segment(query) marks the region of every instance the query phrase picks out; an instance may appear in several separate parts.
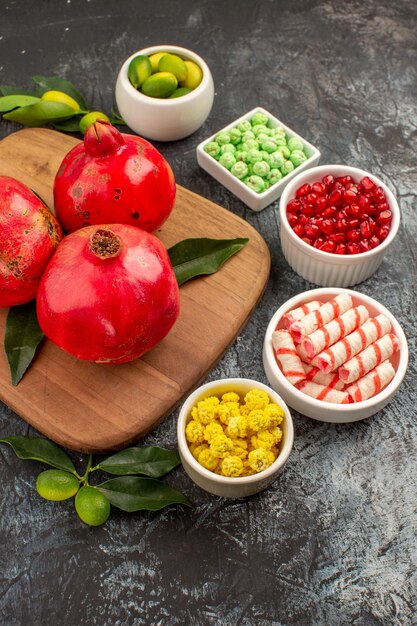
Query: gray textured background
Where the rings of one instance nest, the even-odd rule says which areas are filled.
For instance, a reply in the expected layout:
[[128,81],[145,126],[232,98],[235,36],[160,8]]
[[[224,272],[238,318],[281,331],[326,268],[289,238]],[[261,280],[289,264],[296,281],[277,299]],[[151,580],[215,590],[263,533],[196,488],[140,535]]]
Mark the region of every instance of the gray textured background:
[[[360,423],[338,426],[316,422],[293,412],[296,434],[294,450],[284,473],[270,489],[247,500],[229,501],[205,493],[193,485],[180,467],[171,474],[169,482],[185,492],[196,505],[194,512],[174,507],[157,514],[113,512],[106,526],[93,530],[80,523],[70,503],[42,502],[34,488],[39,463],[18,461],[6,447],[0,447],[1,479],[0,621],[2,625],[39,624],[124,626],[129,625],[383,626],[416,624],[416,514],[416,361],[416,224],[417,74],[417,6],[407,0],[230,1],[39,0],[0,1],[0,83],[30,87],[33,74],[57,75],[74,81],[94,108],[109,111],[114,102],[114,84],[122,60],[143,46],[172,42],[198,51],[210,65],[217,90],[213,110],[204,127],[188,139],[170,144],[156,144],[170,162],[179,183],[242,216],[264,235],[272,254],[272,270],[266,293],[246,327],[209,377],[244,376],[267,382],[262,368],[261,347],[267,323],[278,306],[297,293],[313,287],[290,270],[281,253],[276,225],[276,204],[256,215],[197,166],[194,149],[201,140],[260,104],[321,149],[321,163],[343,163],[359,166],[381,177],[398,197],[403,221],[394,246],[376,274],[356,289],[380,300],[400,320],[408,338],[411,358],[407,376],[395,400],[377,415]],[[35,433],[3,404],[0,408],[0,435]],[[175,413],[143,441],[175,448]],[[0,122],[0,138],[19,126]],[[81,467],[86,457],[71,455]]]

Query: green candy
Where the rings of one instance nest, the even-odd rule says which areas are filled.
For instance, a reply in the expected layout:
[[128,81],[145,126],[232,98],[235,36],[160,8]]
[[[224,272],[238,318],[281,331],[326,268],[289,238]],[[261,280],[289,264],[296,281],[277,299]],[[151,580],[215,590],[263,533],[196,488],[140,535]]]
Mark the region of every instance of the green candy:
[[271,185],[272,185],[278,182],[283,178],[282,174],[279,169],[271,169],[268,175],[268,180]]
[[246,142],[248,140],[254,140],[255,138],[255,134],[251,131],[253,130],[247,130],[249,131],[245,131],[241,134],[241,138],[242,142]]
[[248,139],[242,143],[242,149],[246,151],[248,151],[252,149],[256,149],[256,151],[259,147],[259,144],[257,140],[255,139]]
[[290,138],[287,145],[291,152],[296,151],[303,151],[304,146],[302,142],[299,138],[295,137],[291,137],[293,138]]
[[241,150],[236,150],[235,154],[234,154],[236,161],[240,161],[246,163],[247,161],[247,151]]
[[249,171],[248,166],[242,161],[237,161],[232,167],[230,171],[235,176],[239,179],[243,179],[244,178],[248,175]]
[[237,124],[237,127],[240,132],[243,133],[246,131],[250,131],[252,130],[252,126],[250,122],[247,120],[243,120]]
[[268,175],[270,171],[270,167],[267,162],[263,161],[258,161],[254,163],[253,164],[252,168],[253,174],[254,174],[263,178],[264,178]]
[[270,129],[264,124],[257,124],[252,127],[252,130],[257,137],[260,133],[263,133],[269,136],[270,134]]
[[226,144],[231,143],[230,139],[230,135],[226,132],[222,131],[215,137],[215,140],[220,146]]
[[291,153],[290,152],[290,151],[286,145],[278,145],[278,146],[277,150],[281,152],[284,158],[285,159],[289,159]]
[[229,131],[230,141],[233,145],[236,145],[241,141],[242,135],[241,131],[237,128],[233,128]]
[[286,160],[280,170],[283,176],[285,176],[290,173],[294,170],[294,166],[292,162],[290,160]]
[[262,157],[261,152],[257,149],[253,148],[248,150],[247,155],[248,162],[253,164],[257,161],[261,161]]
[[284,165],[285,159],[281,151],[280,150],[276,150],[276,151],[269,155],[272,162],[271,167],[271,168],[275,168],[278,169],[282,167]]
[[274,139],[271,138],[262,143],[262,149],[269,153],[272,153],[276,151],[277,149],[277,144],[274,140]]
[[207,143],[204,147],[204,151],[210,155],[210,156],[215,157],[220,154],[220,148],[219,144],[215,141],[212,141]]
[[220,153],[223,154],[227,152],[234,154],[236,150],[235,146],[231,143],[229,143],[221,145],[220,149]]
[[295,150],[291,153],[290,157],[290,161],[293,163],[294,167],[298,167],[300,165],[305,161],[307,157],[306,156],[301,150]]
[[244,182],[247,186],[257,193],[262,193],[265,189],[265,182],[261,177],[254,174],[246,178]]
[[266,126],[268,123],[268,118],[265,114],[258,112],[260,113],[255,113],[250,119],[252,126],[257,126],[255,125],[261,124]]
[[225,153],[221,155],[219,159],[219,163],[227,169],[230,170],[236,162],[234,155],[229,152],[225,152]]
[[275,127],[271,129],[271,136],[278,137],[278,136],[286,138],[285,137],[285,130],[281,127]]

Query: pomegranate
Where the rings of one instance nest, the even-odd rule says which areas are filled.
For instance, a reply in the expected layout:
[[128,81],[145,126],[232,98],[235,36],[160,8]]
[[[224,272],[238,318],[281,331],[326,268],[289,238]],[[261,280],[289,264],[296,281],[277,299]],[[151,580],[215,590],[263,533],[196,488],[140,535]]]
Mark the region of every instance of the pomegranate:
[[161,242],[153,235],[133,226],[121,224],[84,227],[64,238],[46,269],[39,287],[37,297],[37,313],[39,324],[45,335],[60,347],[77,358],[100,363],[124,363],[139,357],[153,347],[166,336],[179,315],[179,288],[167,251]]
[[58,222],[39,197],[25,185],[11,177],[0,176],[0,307],[13,306],[27,302],[34,298],[43,272],[49,260],[62,238],[62,231]]
[[350,175],[335,178],[330,174],[311,185],[307,183],[300,186],[295,192],[295,196],[286,207],[288,221],[295,234],[308,244],[325,252],[337,254],[357,254],[368,251],[378,246],[387,236],[390,230],[392,215],[384,190],[373,182],[369,177],[365,176],[356,184]]
[[135,135],[122,134],[108,122],[98,119],[85,133],[83,142],[71,149],[64,158],[54,179],[54,201],[56,214],[65,232],[71,232],[87,225],[96,224],[124,223],[139,227],[149,232],[153,232],[162,225],[171,213],[175,201],[176,189],[174,175],[167,161],[149,142]]

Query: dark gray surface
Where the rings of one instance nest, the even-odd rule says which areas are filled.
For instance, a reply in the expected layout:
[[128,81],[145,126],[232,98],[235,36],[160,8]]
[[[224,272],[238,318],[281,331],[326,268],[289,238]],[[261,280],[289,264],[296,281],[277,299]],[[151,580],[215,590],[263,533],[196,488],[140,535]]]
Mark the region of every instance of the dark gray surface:
[[[272,253],[272,270],[266,293],[245,329],[209,377],[243,376],[265,381],[260,351],[267,323],[278,306],[294,295],[313,286],[296,275],[285,262],[279,246],[275,204],[256,215],[197,166],[194,149],[201,140],[257,105],[263,106],[322,150],[321,163],[344,163],[364,168],[381,177],[399,198],[403,221],[396,242],[377,273],[355,289],[380,300],[401,322],[409,341],[411,360],[406,378],[395,400],[376,416],[360,423],[336,426],[317,422],[294,413],[296,440],[287,468],[273,487],[254,497],[236,502],[210,496],[193,485],[180,467],[171,474],[169,482],[186,493],[197,507],[192,511],[172,507],[159,514],[114,512],[106,526],[93,530],[80,523],[70,503],[47,503],[39,498],[34,488],[39,463],[18,461],[8,448],[0,447],[2,478],[1,484],[0,624],[91,625],[192,625],[379,626],[416,624],[416,514],[416,428],[415,407],[416,233],[417,7],[407,0],[355,1],[172,1],[94,0],[0,1],[0,83],[30,87],[33,74],[57,75],[74,81],[94,108],[109,111],[114,103],[114,84],[122,60],[143,46],[173,42],[201,53],[212,70],[216,88],[214,108],[204,127],[186,140],[170,144],[155,144],[171,162],[178,183],[226,207],[247,220],[264,236]],[[35,433],[4,405],[0,406],[0,435]],[[142,442],[176,447],[175,413]],[[20,127],[0,122],[1,138]],[[85,457],[71,455],[81,467]]]

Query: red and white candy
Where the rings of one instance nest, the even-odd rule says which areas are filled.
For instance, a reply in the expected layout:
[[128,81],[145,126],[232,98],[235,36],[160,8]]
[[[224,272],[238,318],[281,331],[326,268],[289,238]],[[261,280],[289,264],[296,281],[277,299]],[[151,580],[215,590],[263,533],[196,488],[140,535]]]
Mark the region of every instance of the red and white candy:
[[271,337],[276,359],[282,372],[288,381],[304,393],[318,400],[340,404],[363,401],[378,393],[391,381],[395,374],[395,370],[389,359],[399,350],[399,340],[392,330],[390,320],[383,314],[370,318],[368,309],[363,305],[353,306],[353,300],[349,294],[341,294],[325,303],[314,300],[292,310],[284,315],[283,319],[286,329],[277,328]]

